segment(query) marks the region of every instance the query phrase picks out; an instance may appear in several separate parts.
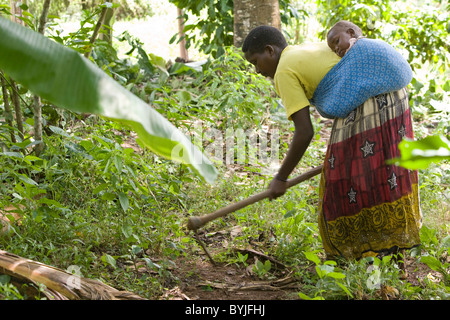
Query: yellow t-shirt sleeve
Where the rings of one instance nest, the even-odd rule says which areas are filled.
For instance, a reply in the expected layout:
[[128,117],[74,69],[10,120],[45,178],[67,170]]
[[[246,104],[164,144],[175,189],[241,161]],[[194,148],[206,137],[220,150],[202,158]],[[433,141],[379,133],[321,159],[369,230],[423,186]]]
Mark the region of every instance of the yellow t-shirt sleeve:
[[286,111],[288,119],[291,120],[291,115],[300,110],[306,107],[310,104],[300,80],[295,73],[289,72],[279,72],[275,80],[275,89],[281,99]]

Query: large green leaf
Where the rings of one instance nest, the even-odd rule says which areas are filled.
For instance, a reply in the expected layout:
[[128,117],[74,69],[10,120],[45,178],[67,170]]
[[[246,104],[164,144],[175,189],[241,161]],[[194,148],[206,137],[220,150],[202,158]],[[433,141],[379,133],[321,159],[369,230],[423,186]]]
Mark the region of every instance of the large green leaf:
[[4,18],[0,18],[0,68],[34,93],[50,101],[56,105],[77,112],[92,113],[116,120],[129,126],[137,133],[141,141],[155,153],[161,156],[187,165],[208,182],[213,182],[217,175],[217,170],[201,151],[193,145],[189,139],[158,112],[118,83],[91,62],[72,49],[63,46],[45,37],[38,33],[12,22]]
[[431,135],[427,137],[416,141],[408,139],[404,139],[399,145],[401,156],[388,161],[388,163],[395,164],[412,170],[425,168],[433,162],[439,162],[450,158],[450,142],[444,135]]

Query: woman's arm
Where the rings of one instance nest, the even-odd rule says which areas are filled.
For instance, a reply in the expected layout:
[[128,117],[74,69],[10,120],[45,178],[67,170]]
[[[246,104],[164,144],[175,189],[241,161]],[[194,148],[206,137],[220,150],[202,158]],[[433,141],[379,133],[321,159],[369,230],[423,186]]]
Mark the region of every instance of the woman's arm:
[[272,192],[268,199],[272,200],[282,195],[286,192],[287,186],[287,181],[288,177],[295,168],[301,159],[309,145],[314,135],[314,131],[309,112],[309,107],[305,107],[291,115],[291,119],[293,120],[295,129],[293,137],[286,156],[275,178],[269,183],[269,188]]

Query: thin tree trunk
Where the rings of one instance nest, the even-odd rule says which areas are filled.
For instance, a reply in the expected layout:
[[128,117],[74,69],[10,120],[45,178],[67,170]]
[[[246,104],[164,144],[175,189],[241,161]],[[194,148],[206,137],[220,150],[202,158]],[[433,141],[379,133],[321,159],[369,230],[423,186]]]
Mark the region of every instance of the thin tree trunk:
[[82,11],[83,10],[87,10],[88,4],[87,2],[89,1],[85,0],[81,0]]
[[183,62],[188,62],[189,60],[188,52],[186,48],[186,43],[184,31],[184,22],[185,24],[184,17],[183,18],[184,13],[182,9],[181,8],[177,8],[178,22],[178,27],[179,39],[181,39],[179,43],[180,53],[180,57],[185,61]]
[[[42,152],[44,148],[42,133],[42,108],[40,98],[39,96],[35,95],[34,98],[33,111],[34,109],[34,137],[35,141],[42,141],[35,145],[35,153],[38,157]],[[43,5],[43,9],[39,21],[38,32],[44,35],[45,31],[45,26],[47,21],[47,17],[50,5],[50,0],[45,0]]]
[[40,16],[38,30],[39,33],[44,34],[47,21],[48,12],[50,7],[50,0],[45,0],[43,5],[43,9],[42,12]]
[[[21,109],[20,104],[20,100],[17,86],[14,80],[10,78],[9,80],[11,88],[11,93],[10,93],[12,104],[13,102],[14,107],[17,126],[21,140],[23,140],[24,136],[23,123],[23,118]],[[16,5],[16,1],[10,0],[11,14],[11,21],[18,23],[23,25],[23,21],[17,18],[17,14],[21,14],[21,9]]]
[[18,90],[18,88],[14,80],[10,78],[9,81],[10,81],[11,89],[11,99],[13,103],[14,107],[16,121],[18,130],[19,130],[19,135],[22,141],[24,138],[23,117],[21,108],[19,95]]
[[10,0],[11,16],[11,21],[18,23],[22,25],[23,25],[23,21],[17,18],[17,16],[20,16],[22,11],[20,7],[17,5],[19,2],[20,1]]
[[[107,32],[102,33],[99,35],[99,39],[103,40],[109,43],[109,45],[112,45],[112,40],[113,34],[112,29],[112,25],[114,21],[113,19],[114,15],[114,8],[108,8],[106,12],[105,17],[103,23],[103,25],[107,27],[105,30]],[[109,2],[114,3],[114,1],[112,0]]]
[[39,156],[42,152],[44,148],[44,144],[43,140],[42,131],[43,126],[42,123],[42,108],[40,98],[39,96],[35,95],[34,98],[33,106],[34,118],[34,138],[35,142],[40,141],[40,142],[36,144],[34,149],[36,157],[37,156]]
[[90,39],[90,49],[83,55],[87,58],[89,58],[90,55],[94,44],[98,36],[100,30],[103,24],[108,8],[106,6],[104,7],[103,7],[101,12],[99,18],[92,35]]
[[[7,124],[12,128],[13,126],[13,114],[9,103],[8,92],[6,83],[3,72],[0,71],[0,78],[5,110],[5,116]],[[10,132],[11,140],[14,144],[16,141],[14,132],[11,128]]]

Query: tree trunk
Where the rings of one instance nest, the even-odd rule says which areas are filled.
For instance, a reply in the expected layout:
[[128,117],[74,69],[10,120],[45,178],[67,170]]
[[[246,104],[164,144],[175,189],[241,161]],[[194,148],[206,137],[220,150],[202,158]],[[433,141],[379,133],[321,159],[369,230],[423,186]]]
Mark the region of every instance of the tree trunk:
[[92,35],[89,42],[90,42],[90,49],[83,55],[87,58],[89,58],[91,52],[94,44],[98,36],[100,30],[102,26],[105,19],[108,8],[106,6],[104,7],[103,7],[100,13],[99,18],[95,27]]
[[[99,35],[99,39],[106,41],[111,45],[112,45],[112,38],[113,34],[112,33],[112,29],[114,13],[114,8],[108,8],[106,11],[105,17],[103,23],[103,25],[107,26],[106,30],[105,31],[107,32],[102,33]],[[114,3],[114,1],[112,0],[109,2]]]
[[241,47],[246,35],[254,28],[261,25],[269,25],[281,29],[281,20],[278,0],[234,0],[234,46]]
[[11,89],[11,99],[14,106],[15,115],[18,131],[19,129],[19,135],[21,139],[22,142],[24,138],[23,117],[20,102],[20,96],[19,98],[18,88],[14,80],[10,78],[9,81],[10,81]]
[[[21,140],[23,140],[24,136],[23,123],[23,119],[22,112],[20,104],[20,99],[17,86],[13,79],[9,78],[11,88],[10,97],[11,95],[11,100],[14,106],[16,122],[19,133]],[[19,6],[19,1],[10,0],[11,14],[11,21],[15,22],[22,25],[24,24],[23,21],[17,18],[18,15],[21,15],[21,10]]]
[[[34,112],[34,137],[35,141],[42,141],[35,145],[35,153],[38,157],[42,152],[44,148],[42,133],[42,109],[41,102],[39,96],[35,95],[34,98],[33,110]],[[43,9],[39,21],[38,32],[44,35],[45,31],[45,26],[47,21],[47,17],[50,5],[50,0],[45,0],[43,5]]]
[[43,5],[43,9],[39,20],[38,31],[39,33],[44,34],[45,32],[45,26],[47,22],[47,17],[50,6],[50,0],[45,0]]
[[[13,128],[13,114],[9,103],[7,85],[4,77],[3,72],[0,71],[0,78],[2,90],[4,104],[5,110],[5,115],[6,123],[12,128]],[[16,143],[15,135],[13,129],[10,130],[11,142]]]
[[21,16],[22,9],[18,6],[22,3],[18,2],[20,1],[10,0],[11,16],[11,21],[18,23],[22,25],[24,24],[23,21],[16,17]]
[[184,31],[184,22],[185,24],[184,17],[184,13],[182,9],[178,8],[177,7],[178,23],[178,30],[179,36],[178,34],[179,39],[181,39],[179,42],[180,53],[180,57],[184,62],[188,62],[189,60],[188,52],[186,48],[186,43]]
[[81,0],[81,6],[83,11],[88,9],[88,0]]

